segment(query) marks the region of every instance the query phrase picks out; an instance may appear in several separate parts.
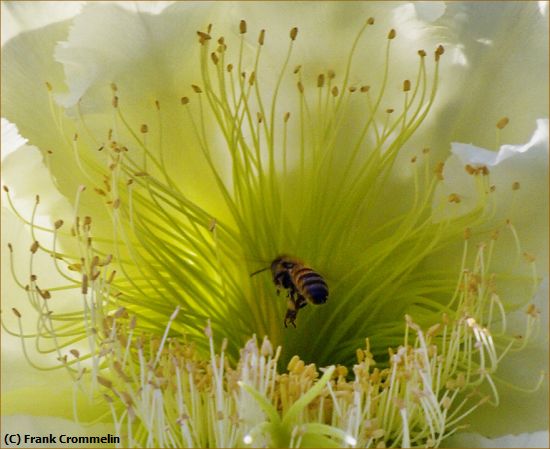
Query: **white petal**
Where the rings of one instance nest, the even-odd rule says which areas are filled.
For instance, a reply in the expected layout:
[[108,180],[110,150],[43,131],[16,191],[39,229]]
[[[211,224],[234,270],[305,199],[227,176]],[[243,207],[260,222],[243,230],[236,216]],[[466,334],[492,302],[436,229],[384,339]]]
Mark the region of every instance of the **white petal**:
[[[517,433],[534,432],[547,428],[549,416],[548,391],[548,361],[549,357],[548,342],[548,277],[540,286],[537,296],[532,301],[540,311],[540,324],[538,333],[531,339],[525,349],[508,353],[501,361],[496,375],[497,379],[503,379],[510,384],[523,389],[533,389],[539,381],[542,374],[544,380],[540,388],[532,392],[527,392],[514,389],[507,385],[503,385],[496,381],[496,385],[499,389],[500,403],[498,407],[487,405],[478,409],[465,420],[470,424],[469,430],[492,438],[501,436],[511,432]],[[524,308],[508,316],[510,330],[513,335],[517,333],[523,335],[527,316]]]
[[136,12],[144,12],[152,14],[159,14],[163,12],[165,8],[166,8],[176,2],[172,1],[117,1],[113,3],[115,3],[119,6],[128,10]]
[[502,116],[510,117],[510,124],[502,131],[503,139],[514,143],[525,142],[531,132],[532,124],[537,118],[548,116],[548,21],[539,12],[536,2],[507,2],[503,3],[479,2],[448,2],[445,14],[432,25],[444,46],[462,50],[467,66],[453,66],[451,72],[442,71],[442,90],[456,93],[456,105],[443,110],[440,117],[443,124],[452,131],[452,140],[475,143],[489,149],[494,143],[495,125]]
[[13,152],[23,145],[27,143],[28,139],[23,138],[20,134],[16,126],[5,119],[1,117],[1,156],[2,160],[9,154]]
[[[497,207],[496,216],[494,220],[495,226],[503,224],[509,218],[519,231],[523,249],[537,256],[537,265],[542,273],[548,265],[546,250],[548,222],[548,197],[546,193],[548,189],[548,119],[536,121],[537,126],[530,140],[524,145],[503,145],[498,153],[467,144],[453,143],[453,154],[445,163],[444,180],[436,192],[435,204],[443,203],[449,194],[456,193],[462,198],[461,204],[451,206],[460,214],[470,211],[475,203],[477,196],[474,177],[465,172],[465,165],[488,165],[490,172],[490,183],[496,187],[494,194]],[[519,190],[512,192],[513,182],[519,182]],[[516,198],[511,201],[512,193]]]
[[[2,111],[3,117],[17,126],[19,133],[31,143],[45,150],[52,150],[62,148],[65,144],[56,127],[50,108],[47,89],[45,83],[48,82],[56,88],[63,88],[63,76],[62,67],[53,60],[53,50],[57,41],[65,37],[69,27],[68,22],[60,22],[38,29],[31,30],[16,36],[4,45],[2,49]],[[12,2],[19,4],[28,2]]]
[[1,41],[2,47],[6,41],[20,33],[31,30],[43,27],[53,23],[69,19],[78,14],[85,2],[81,1],[29,1],[27,2],[2,2],[0,6],[1,8]]
[[[44,163],[42,154],[38,148],[28,145],[24,145],[6,156],[2,163],[2,179],[3,185],[9,187],[9,194],[18,212],[28,220],[31,216],[35,201],[36,194],[40,196],[40,204],[35,219],[36,225],[51,227],[54,221],[58,219],[68,220],[73,216],[72,208],[67,200],[58,190],[54,184],[50,173]],[[51,234],[40,234],[48,243],[51,239]],[[23,227],[22,223],[18,221],[13,226]],[[8,207],[5,201],[3,207]]]
[[150,104],[155,99],[163,100],[162,93],[172,93],[171,100],[177,101],[191,81],[198,83],[197,56],[199,47],[197,43],[196,31],[205,28],[209,21],[208,9],[196,4],[175,4],[166,8],[158,15],[142,12],[137,13],[113,4],[99,4],[94,3],[86,6],[76,19],[66,42],[60,43],[55,52],[55,58],[64,65],[65,74],[70,94],[58,96],[59,101],[66,106],[72,106],[86,94],[95,97],[93,104],[89,104],[89,98],[83,98],[82,108],[87,109],[110,108],[110,83],[115,82],[123,89],[120,93],[121,99],[147,99]]
[[506,435],[502,437],[493,439],[486,438],[479,434],[469,433],[457,434],[444,441],[444,447],[453,448],[455,447],[460,448],[545,448],[549,447],[549,435],[548,431],[540,431],[531,433],[524,433],[517,435]]
[[508,159],[530,150],[543,153],[548,148],[549,128],[549,123],[548,119],[539,119],[536,123],[537,127],[529,142],[523,145],[502,145],[498,152],[490,151],[471,145],[460,143],[452,143],[452,153],[458,155],[461,160],[464,164],[480,164],[492,167]]
[[548,15],[548,4],[549,4],[548,0],[540,0],[542,1],[538,1],[539,12],[540,12],[542,16],[547,17]]
[[[464,168],[465,164],[490,166],[490,183],[495,185],[496,214],[490,225],[501,230],[500,236],[496,243],[491,268],[497,272],[520,274],[528,277],[530,267],[516,251],[512,236],[505,225],[507,219],[511,220],[517,230],[522,250],[536,255],[536,265],[539,273],[546,273],[548,265],[547,241],[548,231],[548,120],[537,120],[537,126],[530,140],[524,145],[503,145],[498,153],[465,144],[453,144],[453,154],[445,164],[444,181],[436,193],[436,205],[451,193],[458,193],[463,201],[457,205],[448,205],[462,213],[471,209],[476,195],[475,176],[467,174]],[[525,393],[496,382],[500,393],[500,406],[493,408],[486,406],[479,409],[467,419],[473,430],[492,436],[499,436],[506,432],[532,432],[544,428],[548,420],[547,381],[536,393]],[[539,333],[523,351],[509,353],[500,363],[497,377],[525,389],[530,389],[537,384],[541,371],[547,369],[548,351],[547,319],[548,311],[548,284],[547,279],[541,285],[534,303],[541,311],[542,320]],[[508,302],[528,299],[525,288],[501,279],[498,294]],[[524,334],[526,318],[525,306],[508,317],[509,331],[512,335]],[[511,186],[514,181],[520,182],[520,189],[513,192]]]
[[[21,339],[6,333],[3,328],[1,342],[1,364],[3,415],[24,411],[28,413],[48,413],[48,406],[16,400],[24,393],[28,399],[30,389],[34,389],[35,396],[39,398],[49,394],[50,398],[61,387],[69,389],[69,395],[63,395],[63,401],[59,401],[58,410],[64,408],[71,411],[70,376],[62,370],[40,371],[31,366],[23,355]],[[26,284],[29,274],[29,251],[32,241],[28,227],[24,226],[18,218],[4,207],[1,207],[1,227],[2,235],[1,254],[2,258],[1,273],[2,322],[10,332],[19,333],[18,319],[11,309],[15,307],[22,316],[23,331],[29,333],[36,332],[36,311],[27,299],[27,293],[16,284],[11,272],[11,261],[13,260],[14,271],[22,284]],[[41,287],[66,284],[66,282],[52,267],[51,256],[37,251],[34,265]],[[33,340],[28,339],[25,343],[30,358],[42,366],[53,366],[57,364],[55,353],[46,358],[43,354],[37,354]],[[74,304],[74,297],[64,298],[54,292],[52,297],[58,313],[62,304],[69,303]],[[8,242],[14,248],[11,257],[7,247]],[[14,399],[18,410],[12,407]],[[42,243],[47,242],[39,237]],[[5,426],[2,431],[7,432]]]
[[444,1],[417,1],[412,3],[416,11],[416,14],[419,20],[429,22],[433,22],[442,16],[445,12],[446,6]]

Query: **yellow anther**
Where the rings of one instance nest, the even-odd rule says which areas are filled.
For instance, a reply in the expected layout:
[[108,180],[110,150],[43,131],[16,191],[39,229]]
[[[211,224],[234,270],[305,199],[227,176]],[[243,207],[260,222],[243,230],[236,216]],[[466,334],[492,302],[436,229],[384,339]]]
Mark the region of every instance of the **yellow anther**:
[[461,200],[460,196],[456,193],[451,193],[448,198],[448,201],[451,203],[460,203],[461,201]]
[[197,35],[199,36],[199,41],[201,45],[205,43],[206,41],[211,39],[211,37],[209,34],[199,31],[197,31]]
[[509,121],[509,118],[507,117],[503,117],[497,122],[496,127],[501,130],[508,125]]
[[444,54],[444,47],[441,45],[440,45],[436,48],[435,53],[435,60],[436,62],[439,61],[440,57]]
[[527,308],[527,309],[526,313],[532,317],[535,318],[537,318],[539,314],[540,316],[540,312],[534,304],[529,304]]
[[434,172],[438,180],[443,180],[444,178],[443,179],[444,162],[441,161],[436,164],[436,166]]
[[247,31],[247,24],[245,20],[241,20],[239,26],[239,30],[240,34],[245,34]]
[[317,78],[317,87],[323,87],[325,81],[325,77],[324,74],[319,74]]

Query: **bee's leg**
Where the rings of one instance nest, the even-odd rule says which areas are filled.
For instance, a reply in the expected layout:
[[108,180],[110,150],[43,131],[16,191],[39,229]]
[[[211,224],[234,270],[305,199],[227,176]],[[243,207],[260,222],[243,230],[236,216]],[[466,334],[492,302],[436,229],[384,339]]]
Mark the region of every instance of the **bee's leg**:
[[296,305],[299,310],[307,305],[307,300],[301,295],[299,295],[295,302]]
[[292,324],[295,328],[296,326],[295,322],[297,315],[298,311],[296,305],[296,303],[294,299],[290,294],[289,296],[287,310],[285,315],[284,322],[285,327],[288,327],[288,323]]
[[297,314],[297,310],[287,309],[286,316],[285,314],[284,324],[285,328],[287,328],[289,323],[296,328],[295,319],[296,321]]

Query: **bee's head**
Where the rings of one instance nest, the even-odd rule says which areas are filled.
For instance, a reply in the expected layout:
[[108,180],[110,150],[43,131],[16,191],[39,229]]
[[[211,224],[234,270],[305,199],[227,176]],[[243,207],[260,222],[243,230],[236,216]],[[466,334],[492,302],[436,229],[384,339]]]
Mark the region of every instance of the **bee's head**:
[[251,273],[251,277],[266,270],[271,269],[271,271],[274,276],[281,271],[288,270],[292,269],[295,266],[301,263],[298,259],[285,255],[281,255],[273,260],[270,266],[261,269]]
[[281,270],[288,270],[294,267],[299,262],[294,258],[287,255],[282,255],[275,258],[271,264],[271,272],[275,273]]

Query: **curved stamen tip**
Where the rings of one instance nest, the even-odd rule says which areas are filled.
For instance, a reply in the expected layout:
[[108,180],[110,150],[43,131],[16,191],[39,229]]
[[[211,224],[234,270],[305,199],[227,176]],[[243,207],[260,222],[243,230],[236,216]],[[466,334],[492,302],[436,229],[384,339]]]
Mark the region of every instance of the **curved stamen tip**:
[[373,25],[375,22],[375,21],[374,17],[369,17],[367,20],[367,24],[369,25]]
[[291,29],[290,33],[290,37],[293,42],[296,38],[298,33],[298,29],[299,28],[295,27]]
[[496,127],[500,130],[501,130],[507,126],[509,122],[509,118],[507,117],[503,117],[497,122]]
[[40,246],[38,241],[34,241],[31,246],[30,249],[30,250],[33,254],[36,253],[39,247]]
[[448,200],[451,203],[460,203],[461,201],[461,200],[460,196],[456,193],[453,193],[449,195]]
[[436,62],[440,60],[439,59],[444,53],[444,47],[441,45],[440,45],[436,48],[435,53],[435,60]]
[[391,29],[388,34],[387,38],[390,40],[393,40],[396,36],[396,31],[395,29]]
[[209,34],[199,31],[197,31],[197,35],[199,36],[199,42],[200,44],[204,44],[206,41],[211,39],[211,37]]
[[178,305],[172,314],[170,318],[170,320],[174,321],[177,316],[181,308],[179,305]]
[[247,31],[247,24],[245,20],[241,20],[239,26],[239,30],[240,34],[245,34]]
[[202,89],[197,85],[193,84],[191,86],[194,92],[197,93],[202,93]]
[[319,74],[317,80],[317,87],[323,87],[325,79],[325,78],[324,74]]

